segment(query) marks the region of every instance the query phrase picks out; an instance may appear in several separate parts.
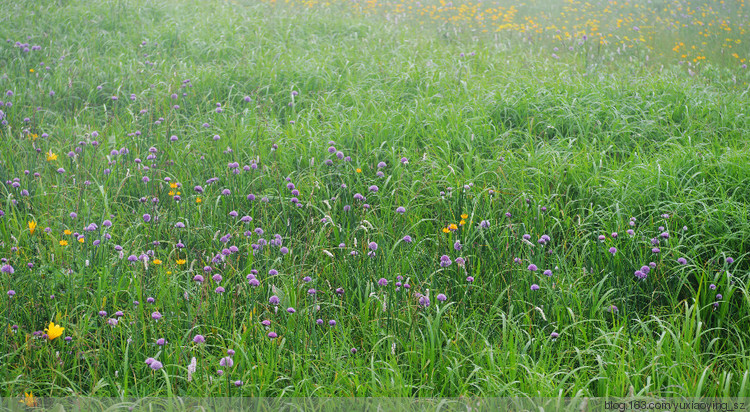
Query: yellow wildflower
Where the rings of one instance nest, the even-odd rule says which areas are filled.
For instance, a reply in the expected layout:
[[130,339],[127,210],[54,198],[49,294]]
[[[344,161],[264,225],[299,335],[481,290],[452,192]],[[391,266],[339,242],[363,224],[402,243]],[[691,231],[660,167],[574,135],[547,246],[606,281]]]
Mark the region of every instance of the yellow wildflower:
[[60,337],[62,335],[65,328],[60,326],[61,325],[56,325],[52,322],[51,321],[48,327],[49,328],[45,328],[45,332],[47,333],[48,337],[49,340],[53,340],[56,338]]
[[70,235],[73,233],[68,229],[67,229],[63,231],[64,235]]
[[85,241],[84,237],[79,237],[78,240],[79,243],[83,244]]
[[174,189],[177,188],[177,183],[173,183],[175,182],[171,183],[170,184],[170,188]]
[[459,223],[459,225],[463,226],[466,223],[465,220],[462,219]]
[[184,265],[186,262],[186,260],[184,259],[177,259],[176,263],[179,265]]
[[196,200],[196,203],[200,204],[202,201],[202,200],[199,196]]
[[57,160],[58,155],[54,153],[50,150],[51,151],[48,151],[46,158],[47,161],[52,161]]
[[357,168],[356,171],[356,173],[362,173],[362,169],[361,168]]
[[448,226],[449,230],[454,231],[458,229],[458,226],[456,224],[452,223]]
[[442,229],[443,233],[449,233],[450,231],[451,230],[447,227],[446,227]]
[[35,407],[38,405],[35,397],[32,392],[27,392],[29,393],[24,393],[24,399],[18,402],[25,404],[25,406],[30,407]]
[[468,218],[468,215],[464,213],[465,214],[461,214],[461,218],[464,220]]
[[151,262],[155,265],[159,265],[163,262],[159,259],[155,259]]
[[34,221],[29,221],[28,223],[28,227],[31,234],[33,235],[37,226],[37,223]]
[[68,244],[69,243],[65,240],[60,240],[59,243],[60,246],[67,246]]
[[36,71],[32,68],[30,69],[29,70],[30,73],[34,73]]

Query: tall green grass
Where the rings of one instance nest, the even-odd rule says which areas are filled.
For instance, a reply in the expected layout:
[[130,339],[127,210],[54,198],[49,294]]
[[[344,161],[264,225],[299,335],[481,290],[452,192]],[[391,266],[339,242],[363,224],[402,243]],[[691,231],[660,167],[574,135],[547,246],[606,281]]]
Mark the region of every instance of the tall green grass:
[[[254,3],[18,1],[9,4],[0,35],[12,41],[0,47],[0,81],[8,124],[0,128],[2,255],[16,272],[0,276],[3,291],[17,292],[0,300],[0,390],[2,394],[126,396],[337,396],[452,397],[468,395],[573,397],[638,395],[749,396],[747,342],[750,305],[747,283],[748,205],[747,86],[717,67],[693,78],[678,66],[657,68],[632,63],[592,71],[585,63],[552,61],[534,50],[486,36],[445,35],[424,27],[390,24],[334,9],[299,9]],[[52,321],[65,327],[64,335],[52,341],[36,335]],[[291,253],[269,244],[254,253],[251,245],[273,240],[278,233]],[[217,264],[211,260],[231,244],[239,249]],[[633,272],[654,261],[646,280],[637,280]],[[231,369],[218,365],[229,349],[235,350]],[[27,53],[12,44],[17,41],[43,46]],[[157,358],[165,367],[153,372],[143,361]],[[247,284],[250,270],[257,270],[258,287]],[[127,261],[151,250],[148,263]],[[664,232],[657,254],[650,242]],[[441,268],[441,255],[448,255],[453,264]],[[66,229],[85,236],[81,244]],[[192,357],[198,366],[187,378]],[[116,327],[107,323],[122,311]],[[369,242],[379,245],[370,258]],[[238,162],[238,175],[227,165]],[[338,160],[336,150],[352,161]]]

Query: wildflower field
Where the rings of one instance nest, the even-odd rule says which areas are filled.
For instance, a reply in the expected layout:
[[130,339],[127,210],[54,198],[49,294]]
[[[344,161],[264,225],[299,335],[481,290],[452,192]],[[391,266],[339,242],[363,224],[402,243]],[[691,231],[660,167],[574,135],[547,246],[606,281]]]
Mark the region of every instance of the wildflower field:
[[274,1],[5,1],[0,30],[0,395],[33,404],[35,396],[292,396],[296,397],[659,396],[750,397],[750,155],[748,10],[743,1],[432,1]]

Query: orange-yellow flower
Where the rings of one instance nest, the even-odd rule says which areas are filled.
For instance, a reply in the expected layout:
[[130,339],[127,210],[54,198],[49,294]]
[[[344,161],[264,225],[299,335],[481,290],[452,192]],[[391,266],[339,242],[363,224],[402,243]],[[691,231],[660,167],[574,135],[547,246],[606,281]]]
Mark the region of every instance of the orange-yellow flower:
[[25,404],[25,406],[30,407],[34,407],[38,406],[36,399],[32,392],[27,392],[29,393],[24,393],[24,397],[25,398],[18,402]]
[[50,150],[51,151],[48,151],[46,158],[47,161],[52,161],[57,160],[58,155],[54,153]]
[[68,244],[69,243],[65,240],[60,240],[59,243],[60,246],[67,246]]
[[186,260],[184,259],[177,259],[176,262],[178,265],[184,265],[186,262]]
[[159,259],[155,259],[151,262],[155,265],[159,265],[162,264],[162,261]]
[[61,325],[56,325],[52,322],[51,321],[48,327],[49,328],[45,328],[45,332],[47,333],[48,337],[49,340],[53,340],[61,336],[65,328],[60,326]]
[[29,221],[28,223],[28,227],[31,234],[33,235],[37,226],[37,223],[34,221]]
[[70,235],[73,233],[68,229],[67,229],[63,231],[64,235]]

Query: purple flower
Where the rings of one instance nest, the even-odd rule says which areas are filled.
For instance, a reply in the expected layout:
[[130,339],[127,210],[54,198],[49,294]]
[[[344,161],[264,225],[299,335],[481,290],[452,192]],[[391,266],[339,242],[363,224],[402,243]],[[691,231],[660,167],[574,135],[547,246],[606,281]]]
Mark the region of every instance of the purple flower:
[[15,296],[16,292],[12,289],[7,292],[7,294],[10,298],[11,297]]
[[715,296],[716,300],[720,300],[724,297],[720,294],[718,294]]
[[534,264],[529,264],[527,268],[529,271],[534,272],[538,270],[538,267]]
[[156,344],[160,346],[164,346],[166,344],[166,340],[163,338],[159,338],[158,340],[157,338]]
[[462,245],[461,245],[460,241],[457,240],[454,244],[453,247],[455,251],[460,251],[462,249]]
[[229,356],[222,358],[219,363],[220,366],[229,368],[233,367],[234,363],[233,359]]
[[144,214],[142,217],[144,221],[145,222],[147,223],[151,221],[151,215],[149,214]]
[[682,265],[683,265],[687,264],[687,260],[685,258],[681,257],[677,259],[677,262]]
[[727,257],[725,260],[727,264],[731,264],[734,263],[734,259],[731,257]]
[[531,290],[534,291],[536,291],[540,289],[539,285],[535,284],[532,284],[531,286]]
[[484,229],[489,228],[490,224],[487,220],[482,220],[479,225],[480,227],[480,228]]
[[293,307],[289,307],[287,310],[288,313],[292,314],[296,313],[296,311]]
[[205,339],[203,335],[198,334],[193,338],[193,342],[197,344],[205,343]]
[[99,316],[103,317],[107,316],[107,312],[102,310],[103,311],[100,311],[98,312]]
[[634,275],[640,280],[642,280],[646,278],[647,276],[647,274],[640,270],[638,270],[634,272]]
[[162,368],[163,366],[164,365],[160,362],[156,360],[152,360],[154,361],[150,363],[149,366],[152,370],[158,370]]
[[423,295],[421,295],[418,300],[418,302],[421,306],[426,307],[427,307],[430,305],[430,301],[428,297]]
[[440,259],[440,266],[443,267],[447,267],[451,265],[452,263],[451,259],[446,255],[442,255]]
[[162,315],[157,311],[156,311],[151,314],[152,319],[157,320],[161,319]]
[[0,267],[0,272],[11,274],[14,274],[14,269],[11,265],[7,264],[4,264],[1,269]]
[[660,249],[655,247],[656,248],[652,248],[652,253],[656,254],[660,253]]
[[543,274],[549,277],[553,274],[551,270],[547,269],[548,270],[544,270]]
[[269,332],[267,336],[272,339],[274,339],[278,337],[278,334],[274,332]]
[[387,279],[383,278],[380,278],[377,283],[381,286],[387,286],[388,283]]
[[438,301],[443,302],[447,300],[447,299],[446,295],[441,293],[442,294],[438,294],[436,298]]
[[369,191],[374,192],[378,192],[379,189],[378,186],[374,185],[371,185],[368,189]]
[[615,255],[617,251],[618,250],[614,247],[610,247],[609,249],[609,253],[612,253],[610,254]]
[[402,240],[403,241],[407,243],[412,243],[413,240],[412,240],[411,236],[407,235],[403,237]]
[[368,244],[368,248],[373,251],[376,251],[378,248],[378,244],[375,242],[371,242]]
[[274,295],[269,298],[269,303],[273,305],[277,305],[280,303],[280,299],[275,295]]
[[404,207],[400,206],[398,208],[397,206],[396,213],[403,214],[405,213],[406,209]]

